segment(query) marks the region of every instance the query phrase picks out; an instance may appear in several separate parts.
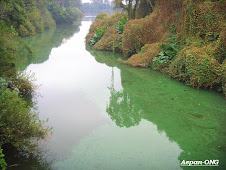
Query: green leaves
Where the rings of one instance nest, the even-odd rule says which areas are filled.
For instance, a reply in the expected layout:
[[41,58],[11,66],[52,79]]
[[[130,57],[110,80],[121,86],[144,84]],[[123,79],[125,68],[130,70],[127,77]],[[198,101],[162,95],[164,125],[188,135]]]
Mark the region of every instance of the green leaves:
[[49,2],[48,5],[48,9],[51,13],[53,17],[57,24],[58,23],[70,23],[70,24],[77,20],[82,14],[77,8],[73,7],[63,7],[58,4],[55,2]]
[[175,56],[180,49],[180,46],[179,46],[175,44],[162,44],[162,49],[159,54],[159,56],[167,56],[171,59]]
[[156,70],[161,66],[162,66],[166,65],[169,61],[170,60],[168,56],[160,56],[153,58],[152,63],[152,67],[155,71]]
[[6,88],[8,85],[7,81],[2,77],[0,77],[0,90],[2,88]]
[[180,49],[180,46],[175,44],[162,44],[161,47],[162,45],[162,50],[159,52],[158,57],[153,58],[152,63],[152,67],[155,71],[156,70],[160,67],[162,67],[168,63],[177,53]]
[[[23,99],[19,96],[18,96],[17,92],[11,91],[7,88],[8,89],[0,89],[0,146],[6,143],[9,143],[16,147],[22,148],[26,148],[30,151],[33,151],[36,146],[35,140],[37,140],[43,138],[47,135],[50,130],[48,127],[43,126],[43,124],[47,121],[41,121],[38,116],[38,112],[31,112],[31,106]],[[30,140],[32,137],[32,141]]]
[[3,153],[3,148],[2,150],[0,145],[0,168],[1,166],[2,170],[6,170],[7,166],[7,162],[6,164],[4,157],[5,155]]
[[122,34],[124,29],[124,26],[128,21],[127,17],[122,17],[121,21],[117,22],[116,27],[116,31],[120,34]]
[[93,37],[93,38],[90,39],[90,45],[93,45],[97,43],[103,36],[107,28],[108,27],[103,27],[105,28],[100,29],[102,28],[98,28],[97,27],[96,32]]

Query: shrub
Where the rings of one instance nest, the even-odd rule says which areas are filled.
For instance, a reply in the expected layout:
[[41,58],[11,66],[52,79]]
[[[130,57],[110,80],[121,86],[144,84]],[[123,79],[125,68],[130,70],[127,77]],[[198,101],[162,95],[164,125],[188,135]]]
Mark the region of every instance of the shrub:
[[10,91],[10,89],[1,88],[0,91],[0,147],[4,144],[9,143],[18,148],[21,148],[26,149],[29,151],[34,151],[34,150],[36,146],[36,141],[41,138],[44,138],[50,130],[48,127],[44,127],[43,124],[46,121],[41,121],[38,116],[38,113],[34,112],[31,112],[31,106],[29,106],[25,100],[19,97],[17,93],[13,91]]
[[8,86],[8,82],[2,77],[0,77],[0,90],[2,88],[6,88]]
[[24,25],[25,27],[28,31],[28,35],[35,35],[36,34],[36,30],[34,25],[28,20],[27,20]]
[[2,170],[5,170],[7,166],[7,162],[6,164],[4,157],[5,155],[3,153],[3,148],[2,150],[0,145],[0,168],[1,166]]
[[128,21],[127,17],[122,17],[122,19],[118,22],[116,24],[116,31],[120,34],[122,34],[124,29],[125,24],[128,22]]
[[24,25],[19,25],[18,32],[20,35],[21,36],[25,36],[29,35],[29,31],[26,29]]
[[186,48],[184,49],[175,57],[170,65],[169,70],[171,76],[180,80],[184,81],[189,85],[191,85],[198,88],[203,87],[207,88],[208,87],[212,88],[215,85],[219,84],[221,80],[221,70],[220,65],[218,61],[212,57],[208,56],[208,55],[203,48],[193,47],[189,47],[191,48]]
[[93,49],[101,50],[117,52],[120,52],[121,50],[121,46],[122,34],[118,34],[116,31],[115,26],[111,26],[107,28],[102,38],[96,43],[95,44],[93,47],[95,48]]
[[170,58],[168,59],[172,59],[177,53],[180,49],[180,46],[173,44],[162,44],[162,49],[159,54],[159,56],[167,56]]
[[97,27],[96,32],[93,37],[93,38],[90,39],[90,45],[93,45],[99,41],[103,36],[107,28],[108,27],[103,27],[105,28],[100,29],[102,28],[98,28]]
[[15,78],[13,78],[12,83],[15,88],[19,89],[19,93],[22,95],[31,95],[34,90],[35,86],[33,82],[36,80],[34,74],[35,73],[27,72],[17,72],[17,74]]
[[165,65],[169,62],[170,58],[167,56],[160,56],[153,58],[152,63],[152,68],[155,70],[159,69],[160,66],[164,66]]
[[159,43],[154,43],[152,44],[146,44],[146,45],[142,47],[141,51],[139,53],[132,56],[126,61],[125,61],[122,63],[128,64],[134,67],[147,67],[152,66],[152,61],[154,57],[157,58],[156,55],[157,57],[161,49],[161,47]]
[[107,15],[104,13],[99,14],[96,19],[95,22],[94,21],[90,27],[89,32],[86,37],[85,40],[86,38],[86,43],[88,44],[90,43],[90,39],[93,38],[94,34],[96,33],[96,29],[99,28],[109,27],[114,26],[115,31],[114,34],[119,34],[116,32],[115,25],[116,23],[121,20],[121,18],[126,16],[126,13],[122,12],[117,12],[112,15]]
[[169,61],[176,55],[180,48],[180,46],[173,44],[161,44],[162,48],[157,57],[153,58],[152,63],[152,68],[155,70],[159,69],[159,68],[164,66],[164,65],[168,64]]
[[97,15],[95,19],[95,20],[99,19],[103,20],[104,18],[108,16],[108,14],[106,13],[101,13]]
[[[148,16],[144,18],[140,19],[129,20],[127,24],[125,24],[125,28],[124,28],[122,44],[123,52],[124,56],[130,57],[132,53],[133,54],[139,53],[142,47],[146,44],[159,43],[163,43],[164,40],[168,37],[169,31],[169,27],[168,25],[175,22],[176,18],[176,13],[181,9],[182,5],[182,0],[173,1],[169,0],[168,1],[164,0],[158,0],[152,13]],[[176,23],[176,27],[180,26],[179,21],[177,25]]]
[[7,77],[14,76],[16,71],[15,68],[15,61],[18,56],[17,55],[18,50],[17,35],[18,35],[13,26],[9,26],[5,21],[0,21],[0,61],[0,76]]

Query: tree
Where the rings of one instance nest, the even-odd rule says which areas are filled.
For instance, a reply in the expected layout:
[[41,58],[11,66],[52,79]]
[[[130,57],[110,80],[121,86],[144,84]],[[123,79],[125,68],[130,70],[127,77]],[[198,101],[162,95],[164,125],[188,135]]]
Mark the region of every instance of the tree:
[[115,5],[114,9],[115,7],[115,9],[117,8],[121,8],[128,13],[128,18],[131,19],[135,19],[136,9],[138,4],[140,0],[124,0],[126,1],[120,0],[115,0],[113,1]]
[[[135,19],[137,10],[138,7],[142,9],[139,10],[142,10],[147,11],[147,8],[152,8],[148,11],[153,11],[155,3],[155,0],[114,0],[113,2],[115,6],[114,5],[115,10],[117,8],[121,8],[128,13],[128,18],[131,19]],[[141,5],[143,4],[147,4],[147,6],[145,5]]]
[[151,14],[153,12],[155,4],[155,0],[140,0],[140,1],[137,8],[136,13],[136,18],[142,18],[146,17],[146,16]]

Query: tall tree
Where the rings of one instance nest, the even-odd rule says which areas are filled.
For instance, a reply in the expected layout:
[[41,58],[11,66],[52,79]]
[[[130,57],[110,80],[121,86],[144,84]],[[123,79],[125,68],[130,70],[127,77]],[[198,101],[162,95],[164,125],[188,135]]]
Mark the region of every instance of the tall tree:
[[[135,19],[138,6],[140,5],[140,8],[143,8],[143,10],[147,10],[146,9],[149,5],[151,9],[152,8],[151,10],[152,12],[155,4],[155,0],[113,0],[114,6],[115,4],[114,8],[116,9],[117,8],[121,8],[128,13],[128,18],[131,19]],[[148,6],[143,6],[139,4],[144,3],[145,1]]]
[[122,0],[113,0],[113,1],[115,5],[114,9],[115,7],[115,9],[117,8],[121,8],[128,13],[128,17],[129,19],[133,19],[135,18],[136,10],[138,4],[140,0],[124,0],[126,1]]
[[136,18],[143,18],[147,16],[148,15],[153,12],[155,4],[155,0],[140,0],[140,1],[137,8],[136,14]]

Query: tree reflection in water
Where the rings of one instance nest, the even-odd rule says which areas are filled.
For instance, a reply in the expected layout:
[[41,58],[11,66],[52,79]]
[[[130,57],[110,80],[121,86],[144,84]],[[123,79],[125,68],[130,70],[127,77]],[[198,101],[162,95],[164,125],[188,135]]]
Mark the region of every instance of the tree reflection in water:
[[[148,69],[133,68],[116,61],[120,57],[110,52],[96,51],[92,49],[87,49],[95,58],[97,62],[106,64],[108,66],[113,68],[112,75],[112,81],[109,89],[111,94],[106,110],[113,121],[120,127],[126,127],[137,126],[141,121],[143,119],[151,122],[157,126],[159,132],[165,132],[171,141],[175,141],[183,151],[178,158],[180,161],[185,160],[199,160],[214,159],[216,158],[220,160],[222,169],[225,169],[225,147],[225,120],[224,118],[226,105],[223,97],[212,91],[191,89],[192,88],[174,80],[158,72],[152,71]],[[122,86],[122,90],[117,90],[114,86],[115,78],[114,69],[120,69],[120,79]]]
[[109,89],[111,94],[110,101],[108,105],[106,110],[109,115],[114,122],[115,120],[116,125],[120,127],[125,127],[129,128],[129,127],[138,125],[141,120],[141,116],[142,110],[141,110],[135,106],[133,100],[134,100],[134,96],[128,93],[123,90],[117,91],[114,86],[114,69],[112,66],[112,83],[110,88]]

